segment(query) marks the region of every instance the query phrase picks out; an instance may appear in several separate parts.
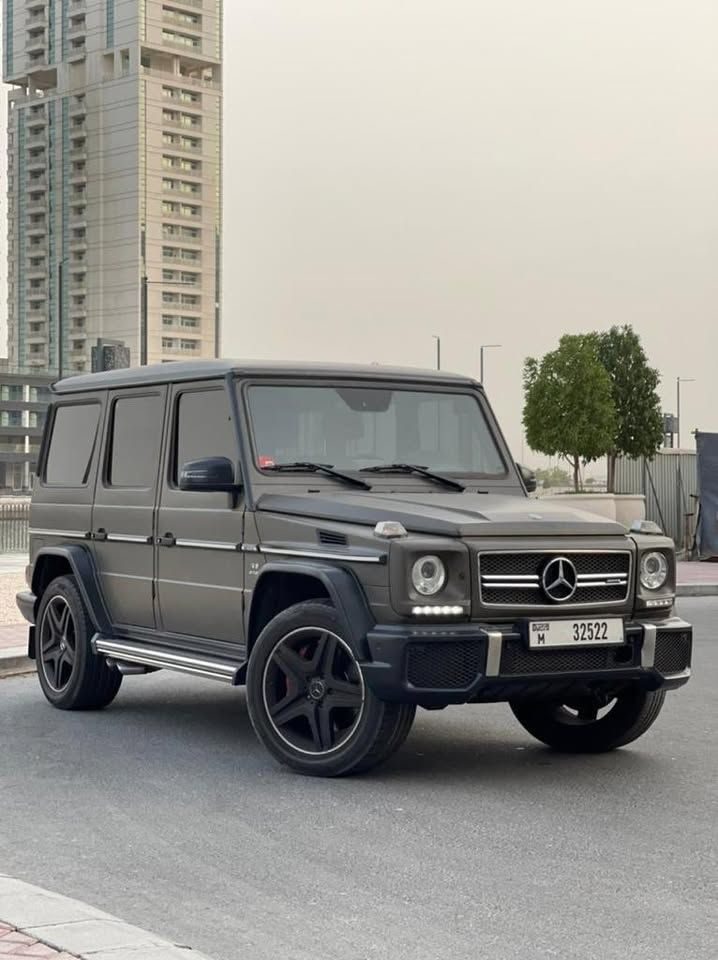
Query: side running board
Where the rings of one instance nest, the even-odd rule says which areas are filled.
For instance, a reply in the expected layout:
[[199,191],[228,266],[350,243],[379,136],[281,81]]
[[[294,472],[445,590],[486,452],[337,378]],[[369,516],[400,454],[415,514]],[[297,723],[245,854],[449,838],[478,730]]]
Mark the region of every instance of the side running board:
[[242,664],[225,660],[203,657],[192,654],[172,652],[164,648],[141,645],[107,638],[97,635],[92,642],[95,651],[108,657],[115,661],[120,669],[123,663],[137,664],[152,668],[172,670],[219,681],[233,685],[239,685],[243,668]]

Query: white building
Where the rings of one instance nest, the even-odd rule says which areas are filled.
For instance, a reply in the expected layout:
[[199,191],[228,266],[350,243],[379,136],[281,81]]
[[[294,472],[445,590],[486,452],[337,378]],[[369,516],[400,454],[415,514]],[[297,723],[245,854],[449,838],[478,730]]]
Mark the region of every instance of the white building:
[[3,31],[3,79],[16,88],[9,95],[8,138],[9,234],[8,307],[9,355],[12,366],[61,368],[64,374],[90,369],[91,348],[98,338],[121,340],[130,348],[132,364],[218,355],[221,221],[221,105],[222,0],[5,0]]

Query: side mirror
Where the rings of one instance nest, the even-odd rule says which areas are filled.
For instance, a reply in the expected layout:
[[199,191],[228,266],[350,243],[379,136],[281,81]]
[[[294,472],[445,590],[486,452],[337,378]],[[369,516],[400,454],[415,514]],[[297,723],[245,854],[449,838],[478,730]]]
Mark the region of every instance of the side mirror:
[[537,488],[537,480],[534,472],[525,466],[517,463],[516,465],[526,489],[530,493],[535,492]]
[[234,466],[230,460],[224,457],[211,457],[185,463],[181,468],[179,475],[179,488],[183,491],[206,492],[236,492],[240,485],[236,483]]

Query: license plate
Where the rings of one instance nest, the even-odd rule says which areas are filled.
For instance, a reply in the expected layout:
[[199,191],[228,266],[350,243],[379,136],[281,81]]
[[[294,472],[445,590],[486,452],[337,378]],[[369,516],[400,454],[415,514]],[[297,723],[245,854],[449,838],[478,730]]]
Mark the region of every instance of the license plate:
[[605,619],[557,620],[551,621],[529,622],[529,648],[573,647],[617,645],[625,643],[623,621],[618,618]]

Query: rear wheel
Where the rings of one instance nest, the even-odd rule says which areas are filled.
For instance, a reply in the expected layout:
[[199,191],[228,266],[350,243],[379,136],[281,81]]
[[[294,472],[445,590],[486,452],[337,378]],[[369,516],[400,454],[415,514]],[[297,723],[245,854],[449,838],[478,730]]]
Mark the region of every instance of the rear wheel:
[[509,705],[521,725],[538,740],[559,751],[577,753],[596,753],[609,751],[623,746],[641,737],[655,721],[664,703],[665,691],[646,691],[639,688],[631,688],[612,697],[598,694],[564,703],[543,701],[514,701]]
[[350,645],[344,637],[342,623],[333,608],[325,603],[313,601],[299,604],[280,614],[265,627],[252,650],[247,675],[247,699],[250,717],[258,737],[277,760],[304,774],[316,776],[338,776],[365,771],[384,761],[400,747],[408,734],[414,717],[415,706],[380,702],[365,685],[360,668]]
[[38,677],[43,692],[50,703],[59,709],[74,710],[100,709],[106,706],[115,698],[123,678],[116,668],[108,666],[104,658],[93,653],[90,643],[94,630],[74,577],[65,576],[56,579],[49,584],[42,596],[37,618],[36,657]]

